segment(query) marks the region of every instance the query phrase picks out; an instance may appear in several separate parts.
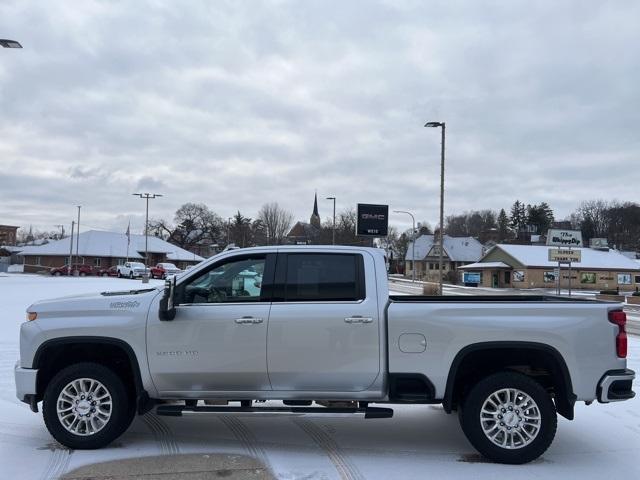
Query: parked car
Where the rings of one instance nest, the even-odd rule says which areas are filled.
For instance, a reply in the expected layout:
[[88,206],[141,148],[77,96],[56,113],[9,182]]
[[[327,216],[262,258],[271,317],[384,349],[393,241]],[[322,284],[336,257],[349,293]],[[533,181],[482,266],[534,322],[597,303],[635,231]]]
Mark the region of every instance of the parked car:
[[147,270],[144,264],[140,262],[127,262],[122,265],[117,265],[117,277],[121,278],[126,277],[132,279],[144,275]]
[[[572,421],[575,402],[607,403],[632,399],[635,373],[627,367],[626,316],[619,303],[548,296],[389,296],[384,255],[379,249],[355,247],[283,246],[230,250],[206,260],[188,272],[167,279],[164,289],[151,288],[122,292],[106,292],[37,302],[27,309],[28,321],[21,325],[19,362],[14,369],[17,397],[37,412],[40,401],[46,426],[57,441],[72,449],[103,448],[128,429],[135,414],[182,415],[284,413],[326,415],[362,414],[366,418],[389,418],[394,414],[390,404],[442,404],[446,414],[457,410],[463,432],[478,451],[495,462],[518,464],[536,459],[553,443],[559,414]],[[254,406],[253,400],[281,400],[285,406]],[[199,400],[216,400],[218,405],[195,406]],[[240,400],[241,407],[218,404]]]
[[[94,273],[93,267],[91,265],[83,264],[73,264],[71,271],[72,276],[77,269],[78,275],[81,276],[93,275]],[[65,265],[61,267],[55,267],[50,269],[50,274],[56,276],[65,276],[69,275],[69,265]]]
[[172,263],[158,263],[156,266],[151,268],[150,270],[152,278],[165,279],[169,276],[177,274],[183,272]]
[[117,271],[117,266],[113,266],[106,268],[101,268],[96,271],[96,275],[106,277],[108,276],[111,277],[117,276],[118,272]]

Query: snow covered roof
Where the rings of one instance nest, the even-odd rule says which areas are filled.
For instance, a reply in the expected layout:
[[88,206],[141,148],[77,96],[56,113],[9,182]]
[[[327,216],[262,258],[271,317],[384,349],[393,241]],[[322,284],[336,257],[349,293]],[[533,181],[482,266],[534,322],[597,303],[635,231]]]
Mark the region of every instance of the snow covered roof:
[[[127,235],[123,233],[92,230],[80,233],[78,253],[83,256],[115,257],[119,258],[142,259],[145,248],[145,236],[131,234],[129,247],[127,249]],[[148,236],[148,252],[153,253],[160,253],[165,254],[168,260],[177,261],[193,261],[198,262],[203,260],[203,258],[157,237]],[[41,246],[27,246],[22,248],[19,255],[37,255],[68,256],[70,251],[70,236],[61,240],[53,241]],[[74,238],[73,252],[76,253],[75,236]]]
[[[640,266],[638,263],[613,250],[599,250],[588,248],[573,248],[581,251],[581,262],[572,263],[576,268],[587,269],[632,270],[639,270]],[[500,249],[512,257],[518,262],[525,266],[532,267],[557,267],[557,262],[548,262],[548,249],[554,247],[542,246],[498,244],[485,255],[488,256],[497,249]]]
[[[451,261],[466,262],[476,262],[482,257],[483,251],[483,246],[479,241],[472,237],[451,237],[445,234],[443,240],[445,253]],[[415,240],[415,260],[424,260],[434,245],[434,235],[422,235]],[[413,260],[412,242],[409,242],[405,260]]]
[[463,269],[469,270],[474,269],[483,269],[492,268],[496,269],[505,268],[510,269],[512,267],[502,262],[475,262],[477,263],[468,264],[458,268]]

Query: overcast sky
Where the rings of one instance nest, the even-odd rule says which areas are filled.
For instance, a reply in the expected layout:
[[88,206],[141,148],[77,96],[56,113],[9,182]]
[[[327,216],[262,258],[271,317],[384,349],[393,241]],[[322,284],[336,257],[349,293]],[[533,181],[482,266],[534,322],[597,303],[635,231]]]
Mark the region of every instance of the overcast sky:
[[[169,218],[184,202],[204,202],[225,219],[238,210],[252,218],[264,202],[276,201],[302,219],[308,219],[316,189],[323,219],[331,214],[331,203],[323,198],[336,195],[338,210],[366,201],[414,211],[417,219],[437,224],[439,199],[439,130],[423,128],[425,121],[447,121],[446,214],[481,208],[507,209],[517,198],[526,203],[549,202],[559,219],[570,213],[581,199],[598,198],[638,201],[640,180],[640,1],[384,1],[380,2],[280,1],[153,1],[145,2],[0,0],[0,37],[21,41],[24,50],[0,49],[0,222],[49,230],[72,221],[81,203],[83,228],[125,229],[129,218],[136,231],[143,229],[144,202],[130,195],[138,191],[163,193],[165,197],[151,202],[151,216]],[[392,223],[408,225],[403,216],[391,216]]]

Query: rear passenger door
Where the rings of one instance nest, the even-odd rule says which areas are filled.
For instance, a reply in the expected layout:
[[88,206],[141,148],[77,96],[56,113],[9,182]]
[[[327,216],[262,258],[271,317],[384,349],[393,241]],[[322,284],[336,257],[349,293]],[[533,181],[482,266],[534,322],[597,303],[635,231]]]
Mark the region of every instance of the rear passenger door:
[[367,390],[375,381],[380,371],[380,325],[375,282],[366,283],[365,268],[374,270],[374,262],[370,255],[362,253],[295,253],[279,253],[276,269],[273,301],[269,318],[267,346],[267,364],[269,377],[273,390],[352,392]]

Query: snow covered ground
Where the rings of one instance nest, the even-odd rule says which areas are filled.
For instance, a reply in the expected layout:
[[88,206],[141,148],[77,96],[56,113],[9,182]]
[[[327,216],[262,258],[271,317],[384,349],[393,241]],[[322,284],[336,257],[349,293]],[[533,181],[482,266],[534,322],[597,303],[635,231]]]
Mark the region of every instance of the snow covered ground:
[[[445,415],[439,406],[394,407],[396,413],[393,419],[365,420],[360,418],[215,416],[178,418],[160,417],[150,414],[137,418],[127,433],[110,447],[95,451],[69,451],[56,444],[46,431],[40,414],[34,414],[15,398],[13,367],[18,355],[18,333],[27,305],[38,299],[95,291],[139,287],[141,282],[108,278],[55,278],[15,274],[0,274],[0,303],[2,310],[0,329],[0,452],[1,478],[24,479],[43,479],[54,478],[81,465],[120,458],[177,453],[239,453],[256,457],[264,463],[281,479],[369,479],[460,478],[491,479],[505,477],[512,479],[550,478],[640,478],[640,399],[609,405],[576,406],[576,421],[570,422],[560,418],[555,442],[541,459],[525,466],[506,466],[487,463],[477,455],[460,430],[456,415]],[[640,372],[640,338],[631,337],[629,367]]]

